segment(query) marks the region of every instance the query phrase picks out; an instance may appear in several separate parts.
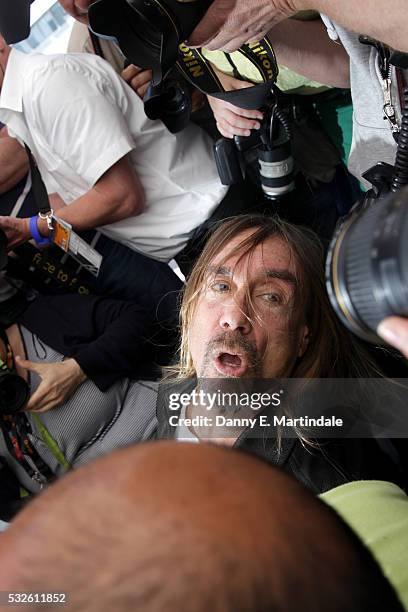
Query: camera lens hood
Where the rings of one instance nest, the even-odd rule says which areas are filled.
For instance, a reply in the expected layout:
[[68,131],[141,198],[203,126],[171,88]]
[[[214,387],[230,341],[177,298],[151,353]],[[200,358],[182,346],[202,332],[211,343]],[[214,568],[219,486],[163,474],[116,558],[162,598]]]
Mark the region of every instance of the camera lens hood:
[[326,284],[332,305],[346,327],[364,340],[379,344],[384,342],[376,335],[376,328],[385,317],[393,315],[408,316],[408,270],[407,266],[408,216],[408,187],[394,194],[390,194],[382,200],[373,200],[369,206],[357,205],[342,222],[336,231],[329,249],[326,264]]
[[0,32],[7,42],[9,44],[14,44],[26,39],[30,33],[30,6],[33,0],[3,0],[0,4]]
[[25,380],[18,375],[6,372],[0,372],[0,415],[11,415],[24,409],[29,397],[29,388]]
[[194,0],[187,2],[181,2],[173,0],[97,0],[90,5],[88,14],[91,30],[98,35],[110,36],[116,38],[123,53],[129,61],[143,68],[150,68],[153,72],[152,85],[157,86],[175,64],[178,58],[178,45],[183,42],[193,30],[204,14],[210,3],[206,0]]

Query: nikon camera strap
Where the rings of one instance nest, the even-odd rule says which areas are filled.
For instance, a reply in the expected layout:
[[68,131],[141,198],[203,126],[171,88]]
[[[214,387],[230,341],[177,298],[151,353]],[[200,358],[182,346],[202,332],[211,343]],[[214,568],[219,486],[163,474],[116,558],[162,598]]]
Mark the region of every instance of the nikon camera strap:
[[263,82],[247,88],[231,91],[225,91],[209,61],[204,57],[200,49],[189,48],[184,42],[179,45],[179,58],[177,62],[177,68],[190,83],[204,93],[229,102],[238,106],[249,109],[260,108],[264,103],[266,98],[277,78],[279,71],[273,47],[266,36],[258,42],[245,44],[237,51],[254,65],[258,70],[262,78]]

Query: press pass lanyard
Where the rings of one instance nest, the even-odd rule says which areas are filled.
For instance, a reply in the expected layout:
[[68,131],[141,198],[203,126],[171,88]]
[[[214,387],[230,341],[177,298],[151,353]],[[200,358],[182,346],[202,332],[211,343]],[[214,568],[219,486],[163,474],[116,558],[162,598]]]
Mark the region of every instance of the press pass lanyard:
[[31,235],[35,240],[38,246],[44,246],[52,243],[55,244],[71,256],[87,271],[96,276],[98,275],[102,262],[103,257],[77,234],[73,230],[71,225],[56,216],[50,206],[48,194],[45,185],[31,151],[29,147],[25,144],[25,148],[28,156],[32,180],[32,188],[35,201],[39,211],[38,217],[46,220],[50,234],[48,238],[40,235],[37,225],[38,218],[35,216],[30,219],[30,231]]

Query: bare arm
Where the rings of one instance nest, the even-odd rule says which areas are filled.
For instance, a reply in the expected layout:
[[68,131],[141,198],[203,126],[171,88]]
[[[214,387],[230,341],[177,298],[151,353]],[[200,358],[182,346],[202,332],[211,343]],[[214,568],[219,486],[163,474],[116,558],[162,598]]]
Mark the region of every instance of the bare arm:
[[[131,165],[130,158],[126,155],[107,171],[88,192],[67,206],[58,210],[58,216],[72,225],[75,230],[82,231],[118,221],[139,214],[143,210],[145,201],[143,188]],[[40,232],[44,235],[48,234],[45,222],[39,220],[38,224]]]
[[408,52],[408,40],[406,26],[408,22],[408,3],[404,0],[316,0],[294,0],[295,6],[312,4],[314,9],[325,14],[335,22],[355,32],[368,35],[385,43],[398,50]]
[[0,195],[13,188],[28,172],[28,161],[26,153],[24,149],[16,139],[9,137],[5,128],[0,131]]
[[[52,205],[57,204],[58,216],[72,225],[74,230],[82,231],[118,221],[139,214],[143,209],[145,200],[143,189],[139,180],[133,169],[128,154],[109,169],[86,194],[74,201],[66,207],[60,197],[54,194],[49,198]],[[28,219],[0,216],[0,227],[6,234],[8,238],[8,250],[15,248],[31,238]],[[38,228],[41,235],[46,236],[50,233],[45,220],[38,219]]]
[[237,49],[245,42],[254,42],[262,37],[278,23],[302,10],[312,9],[328,15],[335,22],[354,31],[372,36],[399,50],[408,52],[408,39],[405,28],[400,25],[407,23],[408,7],[406,0],[243,0],[214,0],[205,15],[189,38],[190,46],[204,46],[210,50],[220,49],[229,52]]
[[349,76],[349,58],[343,46],[329,39],[326,28],[321,20],[307,21],[300,21],[292,19],[286,19],[274,27],[268,34],[276,54],[278,63],[283,65],[300,74],[320,83],[336,87],[346,88],[350,87]]
[[[321,20],[304,22],[288,19],[275,26],[268,34],[274,48],[278,63],[286,66],[310,79],[325,84],[337,87],[349,88],[349,58],[342,45],[337,44],[329,39],[324,25]],[[219,131],[224,137],[231,138],[235,135],[248,136],[251,130],[259,128],[259,122],[263,114],[255,110],[250,111],[236,107],[228,102],[208,96],[209,103],[213,111]],[[243,81],[239,81],[220,72],[213,66],[226,91],[252,85]]]

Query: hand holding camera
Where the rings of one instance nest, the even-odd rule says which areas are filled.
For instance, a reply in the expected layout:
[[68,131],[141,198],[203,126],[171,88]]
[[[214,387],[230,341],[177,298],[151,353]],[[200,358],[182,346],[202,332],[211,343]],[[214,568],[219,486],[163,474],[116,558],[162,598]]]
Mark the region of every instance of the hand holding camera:
[[[227,101],[216,98],[209,95],[208,100],[216,121],[219,132],[226,138],[232,138],[235,136],[250,136],[251,130],[260,128],[260,122],[263,118],[263,113],[259,110],[243,109]],[[216,70],[217,75],[226,91],[237,90],[253,86],[253,84],[243,80],[239,80]]]

